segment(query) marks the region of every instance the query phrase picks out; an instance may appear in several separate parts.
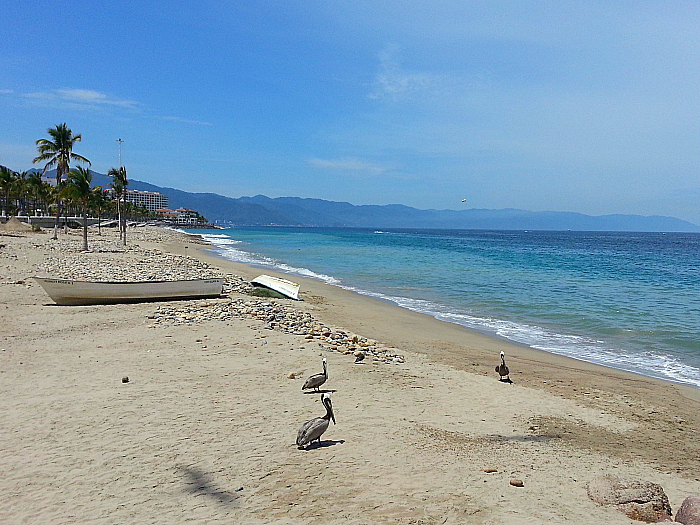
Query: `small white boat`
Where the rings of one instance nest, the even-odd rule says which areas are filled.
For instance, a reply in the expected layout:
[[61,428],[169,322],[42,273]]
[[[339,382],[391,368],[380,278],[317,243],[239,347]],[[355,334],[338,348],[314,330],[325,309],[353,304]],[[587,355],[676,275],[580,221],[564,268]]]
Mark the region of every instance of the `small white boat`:
[[252,285],[271,289],[285,296],[295,300],[301,300],[298,296],[300,285],[297,283],[284,279],[267,275],[260,275],[251,281]]
[[56,304],[61,305],[79,305],[158,301],[215,297],[221,295],[223,287],[223,280],[218,278],[171,281],[111,282],[84,281],[34,277]]

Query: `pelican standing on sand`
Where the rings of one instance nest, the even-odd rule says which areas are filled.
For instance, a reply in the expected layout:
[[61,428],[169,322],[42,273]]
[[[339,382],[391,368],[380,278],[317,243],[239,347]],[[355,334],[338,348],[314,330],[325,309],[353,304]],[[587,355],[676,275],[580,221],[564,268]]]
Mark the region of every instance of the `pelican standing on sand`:
[[327,370],[327,362],[326,358],[323,358],[323,372],[321,373],[315,374],[309,377],[302,386],[302,390],[314,388],[318,391],[320,386],[325,383],[328,377]]
[[505,381],[510,382],[509,373],[509,369],[505,362],[505,354],[502,350],[500,353],[501,361],[502,361],[500,365],[496,366],[495,370],[500,376],[499,381]]
[[334,416],[330,395],[323,393],[320,400],[326,409],[326,414],[321,417],[317,417],[310,420],[303,424],[299,430],[296,441],[298,448],[302,448],[308,444],[315,440],[320,444],[320,437],[327,429],[332,418],[334,425],[336,422]]

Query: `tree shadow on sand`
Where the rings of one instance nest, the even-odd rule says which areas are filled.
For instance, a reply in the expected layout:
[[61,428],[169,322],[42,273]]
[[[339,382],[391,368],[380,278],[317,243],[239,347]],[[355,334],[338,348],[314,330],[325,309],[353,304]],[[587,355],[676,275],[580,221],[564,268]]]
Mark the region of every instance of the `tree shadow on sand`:
[[211,479],[210,475],[196,467],[190,466],[179,466],[178,470],[182,476],[185,486],[184,491],[196,496],[201,495],[214,499],[223,505],[237,505],[238,496],[235,492],[243,491],[242,487],[233,492],[220,489]]

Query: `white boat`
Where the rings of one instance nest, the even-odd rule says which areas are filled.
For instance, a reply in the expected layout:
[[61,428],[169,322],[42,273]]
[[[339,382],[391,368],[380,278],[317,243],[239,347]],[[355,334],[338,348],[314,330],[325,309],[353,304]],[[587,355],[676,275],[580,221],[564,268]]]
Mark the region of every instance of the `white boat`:
[[252,285],[271,289],[285,296],[295,300],[301,300],[298,296],[300,285],[297,283],[281,278],[265,275],[260,275],[251,281]]
[[222,292],[223,286],[223,280],[218,278],[169,281],[111,282],[85,281],[34,277],[56,304],[61,305],[79,305],[158,301],[184,299],[194,299],[219,296]]

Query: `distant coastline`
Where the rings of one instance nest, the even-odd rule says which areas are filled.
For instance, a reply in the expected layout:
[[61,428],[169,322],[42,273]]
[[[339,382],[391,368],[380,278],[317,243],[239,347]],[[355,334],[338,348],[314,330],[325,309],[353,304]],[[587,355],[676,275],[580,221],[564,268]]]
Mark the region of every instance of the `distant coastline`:
[[[212,193],[192,193],[173,188],[162,187],[138,180],[129,180],[129,189],[157,192],[166,195],[172,208],[181,207],[195,209],[212,224],[226,227],[257,226],[330,227],[365,228],[381,229],[386,228],[489,230],[594,231],[700,233],[700,226],[685,220],[667,216],[648,216],[624,214],[614,214],[595,216],[572,212],[550,211],[537,212],[517,209],[502,209],[424,210],[398,204],[386,205],[354,205],[347,202],[337,202],[318,199],[291,197],[272,198],[262,195],[251,197],[232,198]],[[93,184],[106,186],[111,182],[108,176],[93,171]]]

